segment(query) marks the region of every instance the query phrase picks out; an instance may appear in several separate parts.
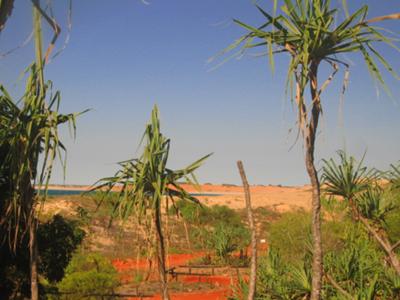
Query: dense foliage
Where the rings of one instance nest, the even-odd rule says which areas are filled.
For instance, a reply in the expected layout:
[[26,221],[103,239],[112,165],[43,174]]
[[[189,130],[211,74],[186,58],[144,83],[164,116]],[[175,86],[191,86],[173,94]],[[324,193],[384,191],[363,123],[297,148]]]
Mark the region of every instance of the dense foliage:
[[59,215],[55,215],[52,220],[39,226],[38,231],[38,241],[40,257],[39,271],[51,282],[59,282],[64,276],[64,271],[71,259],[73,253],[81,243],[85,234],[83,230],[76,226],[75,222],[66,220],[66,219]]
[[[70,221],[56,214],[51,220],[43,224],[39,224],[38,228],[39,254],[39,273],[44,280],[51,282],[56,282],[62,279],[64,275],[64,270],[70,261],[72,254],[80,244],[84,236],[84,232],[72,221]],[[29,297],[29,254],[28,239],[26,236],[18,245],[15,252],[12,251],[7,243],[7,241],[0,246],[0,294],[6,298],[21,297]]]
[[[66,274],[62,281],[58,285],[59,291],[61,294],[61,299],[67,299],[72,300],[85,298],[86,299],[99,299],[100,296],[102,299],[112,299],[112,295],[119,284],[118,276],[117,272],[109,260],[97,253],[77,253],[73,257],[66,270]],[[109,295],[107,296],[101,296],[102,295]]]

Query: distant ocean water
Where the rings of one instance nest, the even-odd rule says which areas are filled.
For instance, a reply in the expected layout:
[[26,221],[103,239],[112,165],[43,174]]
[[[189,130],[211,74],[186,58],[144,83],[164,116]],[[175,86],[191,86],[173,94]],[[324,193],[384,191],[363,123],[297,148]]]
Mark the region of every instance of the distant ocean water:
[[[75,195],[79,195],[83,193],[85,192],[81,190],[67,189],[59,189],[61,190],[55,189],[49,189],[48,192],[48,196],[58,196]],[[212,193],[191,193],[192,196],[206,196],[208,197],[219,196],[222,194]]]

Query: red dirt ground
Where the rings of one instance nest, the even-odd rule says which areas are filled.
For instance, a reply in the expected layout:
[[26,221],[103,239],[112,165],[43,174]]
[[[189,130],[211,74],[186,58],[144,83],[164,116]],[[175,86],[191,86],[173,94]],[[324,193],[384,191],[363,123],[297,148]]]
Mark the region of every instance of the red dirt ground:
[[[229,294],[229,290],[223,289],[225,290],[212,291],[206,292],[208,291],[191,293],[186,293],[172,294],[170,295],[172,300],[225,300]],[[160,295],[156,295],[156,296],[148,298],[148,297],[142,299],[156,300],[160,300],[162,299]],[[140,296],[134,298],[130,298],[127,300],[141,300]]]
[[[226,299],[231,290],[232,279],[228,276],[194,276],[188,275],[186,276],[180,276],[179,280],[186,283],[196,283],[200,282],[205,283],[211,283],[221,288],[217,290],[188,293],[171,293],[171,300],[219,300]],[[139,269],[142,270],[148,268],[148,261],[144,259],[138,260],[131,259],[123,260],[117,259],[112,262],[114,266],[121,275],[121,280],[124,282],[128,282],[133,278],[127,275],[123,273],[130,270],[135,270]],[[172,254],[168,256],[169,267],[182,265],[187,263],[192,259],[200,257],[205,254],[201,251],[200,253],[188,254]],[[155,295],[154,297],[146,298],[144,299],[157,300],[161,299],[161,295]],[[142,299],[139,297],[133,297],[128,300],[137,300]]]
[[[142,259],[138,260],[132,259],[121,260],[116,258],[112,263],[118,272],[129,270],[145,269],[148,268],[149,264],[147,259]],[[172,254],[168,255],[167,262],[168,267],[178,266],[184,264],[193,259],[204,255],[203,251],[191,254]]]

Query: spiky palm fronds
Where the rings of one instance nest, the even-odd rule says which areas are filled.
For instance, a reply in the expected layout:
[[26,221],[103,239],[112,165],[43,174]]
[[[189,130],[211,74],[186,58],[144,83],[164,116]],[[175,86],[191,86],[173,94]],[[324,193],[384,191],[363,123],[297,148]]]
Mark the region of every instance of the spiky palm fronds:
[[379,179],[379,173],[377,170],[368,168],[364,165],[363,167],[364,157],[358,162],[354,157],[348,155],[343,151],[338,151],[339,161],[337,162],[332,158],[328,160],[324,159],[322,160],[324,164],[322,168],[321,183],[324,185],[323,190],[329,195],[342,197],[346,200],[352,200],[358,194],[365,191],[375,182]]
[[144,143],[143,155],[139,158],[121,162],[119,164],[121,168],[115,176],[101,179],[96,183],[94,189],[100,190],[105,189],[109,192],[113,190],[119,190],[120,200],[116,203],[113,216],[118,216],[125,219],[134,213],[139,218],[144,214],[149,213],[148,209],[153,210],[159,210],[164,196],[170,199],[177,198],[199,203],[197,199],[189,194],[179,183],[183,180],[190,184],[196,185],[197,181],[194,172],[211,154],[205,156],[184,168],[178,170],[174,170],[167,168],[170,146],[170,140],[163,135],[160,130],[159,113],[156,105],[152,112],[150,124],[147,124],[141,143]]
[[396,208],[394,204],[391,200],[384,196],[383,190],[378,186],[372,186],[374,187],[369,187],[366,191],[358,195],[356,198],[357,205],[360,213],[364,217],[375,222],[376,223],[381,225],[385,223],[385,219],[387,215],[391,211]]
[[[267,21],[257,27],[250,25],[238,20],[233,20],[248,32],[222,52],[225,53],[238,47],[242,48],[238,54],[247,50],[260,47],[266,47],[268,54],[268,59],[273,70],[275,66],[274,55],[287,52],[291,58],[288,70],[287,87],[295,88],[293,79],[299,82],[303,90],[310,79],[311,65],[315,62],[319,63],[324,62],[333,67],[333,73],[321,88],[320,94],[330,82],[335,74],[339,64],[348,68],[348,64],[339,56],[344,53],[361,53],[372,76],[385,86],[382,75],[377,63],[381,63],[384,68],[398,78],[397,74],[383,56],[376,50],[375,45],[381,43],[386,44],[395,49],[400,50],[395,44],[393,39],[384,28],[373,25],[374,23],[388,19],[400,19],[400,14],[395,14],[372,19],[368,19],[368,6],[364,5],[354,13],[345,17],[343,21],[337,22],[339,10],[331,7],[331,0],[302,0],[298,1],[290,0],[284,0],[281,8],[282,14],[276,16],[277,0],[274,0],[274,13],[270,14],[257,5],[257,8]],[[297,104],[299,108],[305,104],[303,95]]]
[[[26,89],[20,105],[12,99],[4,87],[0,85],[0,126],[1,148],[5,149],[3,159],[3,163],[0,169],[7,173],[8,186],[5,187],[9,194],[9,198],[2,205],[1,224],[8,226],[14,230],[13,245],[17,242],[20,220],[29,218],[36,203],[33,189],[35,185],[46,190],[50,179],[54,162],[57,156],[63,157],[62,153],[66,149],[59,138],[58,127],[65,122],[70,123],[72,129],[75,130],[75,121],[78,114],[71,114],[63,115],[58,112],[60,101],[60,92],[50,94],[49,101],[46,103],[46,93],[51,92],[52,84],[49,80],[44,87],[42,95],[38,96],[39,80],[37,67],[34,63],[30,69],[30,75],[28,79]],[[39,165],[40,155],[42,159]]]
[[383,223],[387,214],[395,208],[393,203],[386,197],[384,197],[384,191],[379,185],[379,181],[382,173],[375,169],[367,167],[363,165],[364,157],[358,162],[354,157],[348,155],[343,151],[338,151],[339,163],[332,158],[328,160],[323,160],[324,164],[322,168],[322,174],[321,178],[324,185],[324,191],[331,196],[339,196],[351,204],[353,208],[365,218],[381,224]]

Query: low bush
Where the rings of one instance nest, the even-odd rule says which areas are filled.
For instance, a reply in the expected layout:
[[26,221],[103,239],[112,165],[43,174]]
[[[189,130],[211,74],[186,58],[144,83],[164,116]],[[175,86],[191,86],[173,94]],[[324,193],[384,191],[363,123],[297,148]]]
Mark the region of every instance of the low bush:
[[[311,248],[311,217],[310,213],[301,210],[299,211],[283,213],[278,220],[270,223],[268,230],[268,242],[271,247],[280,253],[280,255],[285,262],[292,263],[302,263],[304,257]],[[338,218],[332,218],[329,220],[325,220],[322,224],[322,231],[323,251],[325,252],[334,251],[342,248],[348,229],[354,227],[353,223],[347,215],[345,215]],[[338,200],[330,200],[334,201]]]
[[236,211],[226,206],[215,205],[210,207],[200,205],[186,201],[177,201],[174,207],[170,208],[169,214],[175,214],[177,209],[180,212],[183,218],[190,226],[190,240],[196,248],[213,250],[217,259],[216,263],[229,263],[232,259],[232,252],[246,248],[250,242],[250,234],[248,229],[242,221],[240,214]]
[[246,247],[249,243],[250,239],[250,235],[248,229],[243,226],[230,226],[221,220],[218,224],[210,230],[204,230],[203,233],[207,236],[205,239],[207,248],[214,250],[218,261],[224,263],[229,263],[231,259],[231,254],[235,251],[240,250]]
[[324,258],[324,262],[325,274],[330,277],[326,279],[326,284],[324,289],[325,297],[329,299],[340,299],[345,295],[332,285],[331,277],[344,291],[351,295],[354,295],[356,299],[396,299],[396,294],[398,297],[398,286],[392,275],[392,270],[383,264],[385,257],[384,253],[380,249],[368,236],[361,224],[355,224],[352,228],[348,228],[343,247],[338,251],[327,252]]
[[66,270],[66,274],[62,281],[58,285],[59,292],[65,295],[60,298],[72,300],[85,298],[86,299],[112,299],[112,296],[101,296],[113,294],[115,289],[119,284],[118,276],[117,272],[109,260],[97,253],[77,253],[72,259]]

